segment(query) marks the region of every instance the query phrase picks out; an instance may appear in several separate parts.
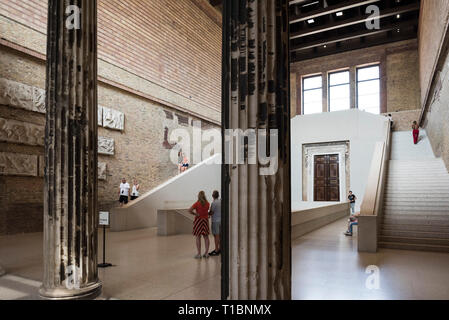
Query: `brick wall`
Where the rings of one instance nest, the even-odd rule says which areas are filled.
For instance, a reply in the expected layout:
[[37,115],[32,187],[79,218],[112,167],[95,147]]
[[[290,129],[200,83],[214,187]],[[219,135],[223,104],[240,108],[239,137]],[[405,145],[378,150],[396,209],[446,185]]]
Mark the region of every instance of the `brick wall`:
[[449,22],[449,1],[445,0],[423,0],[421,3],[421,7],[419,29],[419,58],[420,79],[422,92],[421,97],[421,104],[423,107],[429,97],[429,92],[443,44],[443,40],[445,39]]
[[[177,93],[202,105],[220,109],[221,93],[221,27],[218,23],[220,14],[203,0],[204,4],[200,7],[197,0],[159,0],[155,1],[121,0],[98,0],[98,54],[99,58],[112,63]],[[42,33],[46,33],[47,0],[0,0],[0,14],[34,29]],[[217,16],[214,20],[210,16]]]
[[[107,164],[106,180],[99,180],[99,200],[100,210],[108,210],[117,204],[117,189],[122,177],[139,179],[142,194],[177,174],[177,166],[169,161],[170,152],[164,139],[165,130],[185,128],[192,137],[192,120],[202,121],[202,129],[217,128],[220,110],[221,39],[220,14],[204,0],[148,1],[126,1],[127,7],[123,7],[123,1],[99,0],[99,72],[100,78],[98,90],[99,105],[123,112],[125,116],[125,128],[122,132],[99,127],[99,136],[115,140],[115,155],[99,155],[99,161]],[[0,43],[0,78],[6,79],[38,88],[45,88],[45,57],[46,1],[40,0],[15,1],[0,0],[0,34],[9,44]],[[43,193],[43,177],[0,175],[0,235],[42,231]],[[45,115],[5,105],[0,105],[0,118],[43,126],[45,125]],[[23,155],[44,155],[43,147],[0,141],[0,153],[15,153]],[[179,123],[177,116],[188,119],[187,124]],[[131,20],[130,12],[136,13]],[[151,2],[151,7],[142,4]]]
[[[350,69],[355,74],[356,67],[379,62],[381,71],[381,112],[395,112],[420,109],[420,105],[419,101],[420,97],[419,72],[418,65],[418,45],[416,40],[409,40],[400,42],[342,53],[299,62],[293,63],[291,67],[291,91],[292,102],[291,109],[295,110],[295,114],[301,114],[302,94],[302,77],[320,73],[323,75],[323,80],[326,79],[328,72],[344,69]],[[351,90],[353,108],[355,106],[355,98],[356,90]],[[323,103],[327,108],[327,100],[323,98]],[[355,88],[355,82],[350,85]]]

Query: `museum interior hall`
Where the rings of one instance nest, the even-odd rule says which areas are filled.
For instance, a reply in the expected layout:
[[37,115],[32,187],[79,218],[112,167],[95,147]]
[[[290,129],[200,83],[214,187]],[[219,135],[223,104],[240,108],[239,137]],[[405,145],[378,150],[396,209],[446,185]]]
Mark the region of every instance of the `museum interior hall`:
[[449,300],[449,0],[0,0],[0,300],[405,300]]

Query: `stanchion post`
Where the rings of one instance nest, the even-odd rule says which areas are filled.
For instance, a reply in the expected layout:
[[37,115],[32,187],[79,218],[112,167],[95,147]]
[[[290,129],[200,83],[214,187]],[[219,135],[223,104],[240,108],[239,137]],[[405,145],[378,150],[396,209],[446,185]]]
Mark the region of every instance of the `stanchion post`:
[[106,225],[109,225],[109,212],[100,212],[100,223],[103,227],[103,263],[99,264],[98,265],[99,268],[105,268],[110,267],[113,265],[110,263],[106,263],[106,256],[105,258],[106,252]]

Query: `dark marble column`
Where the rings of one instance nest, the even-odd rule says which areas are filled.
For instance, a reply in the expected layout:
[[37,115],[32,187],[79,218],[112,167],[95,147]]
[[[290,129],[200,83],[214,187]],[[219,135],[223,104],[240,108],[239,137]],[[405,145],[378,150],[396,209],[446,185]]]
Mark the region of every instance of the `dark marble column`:
[[51,299],[80,299],[97,297],[101,292],[101,284],[98,279],[97,264],[97,232],[98,216],[97,193],[97,34],[97,0],[48,0],[47,77],[46,94],[45,174],[44,207],[44,273],[43,284],[40,290],[41,296]]
[[[259,136],[264,134],[269,138],[257,140],[257,149],[251,149],[255,139],[250,137],[244,138],[244,146],[240,162],[236,158],[237,152],[231,153],[225,142],[224,159],[233,162],[223,166],[224,230],[230,246],[225,248],[230,257],[224,267],[229,276],[228,290],[223,290],[223,298],[238,299],[291,299],[291,294],[290,169],[290,154],[289,43],[288,0],[228,0],[224,3],[223,22],[224,33],[223,120],[223,127],[237,133],[236,129],[255,131]],[[273,158],[269,163],[260,158],[260,154]],[[255,162],[254,152],[259,156]],[[226,156],[232,154],[232,158]]]

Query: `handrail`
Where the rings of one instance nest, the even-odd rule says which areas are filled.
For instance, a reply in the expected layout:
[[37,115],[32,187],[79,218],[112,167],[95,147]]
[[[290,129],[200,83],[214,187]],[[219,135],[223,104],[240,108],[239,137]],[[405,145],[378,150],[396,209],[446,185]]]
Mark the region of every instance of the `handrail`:
[[364,196],[364,200],[362,201],[360,214],[363,216],[378,216],[382,204],[383,192],[385,184],[387,167],[390,153],[390,148],[391,122],[388,120],[386,127],[386,141],[377,142],[374,151],[367,183]]
[[391,134],[391,122],[388,120],[386,127],[386,140],[377,143],[374,150],[373,156],[364,198],[362,202],[360,216],[358,220],[359,227],[358,230],[358,252],[377,252],[377,246],[382,212],[382,208],[387,171],[390,158]]

